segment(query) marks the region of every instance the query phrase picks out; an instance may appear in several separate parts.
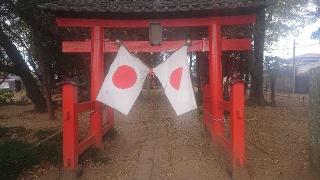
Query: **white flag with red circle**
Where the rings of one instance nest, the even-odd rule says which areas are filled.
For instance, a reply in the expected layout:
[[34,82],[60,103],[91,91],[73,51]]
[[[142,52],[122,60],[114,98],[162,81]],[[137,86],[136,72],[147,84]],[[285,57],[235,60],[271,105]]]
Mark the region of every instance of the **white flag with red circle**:
[[111,65],[108,73],[104,81],[96,99],[101,102],[117,110],[126,115],[128,114],[135,101],[139,95],[142,89],[144,81],[149,72],[149,68],[145,65],[137,58],[132,55],[122,46],[121,46],[116,57],[114,61]]
[[165,62],[154,68],[154,72],[160,81],[165,91],[165,93],[174,109],[177,115],[180,115],[196,108],[196,103],[190,76],[188,58],[187,51],[187,47],[185,46],[180,49],[171,55]]

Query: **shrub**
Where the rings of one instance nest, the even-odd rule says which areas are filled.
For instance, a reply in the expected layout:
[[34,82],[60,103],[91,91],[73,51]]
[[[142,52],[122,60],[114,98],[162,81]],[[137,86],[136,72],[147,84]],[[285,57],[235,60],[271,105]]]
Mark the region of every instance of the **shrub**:
[[19,141],[6,141],[0,143],[0,179],[16,179],[22,171],[26,170],[39,163],[40,163],[40,159],[37,152],[31,150],[32,146],[31,144]]
[[8,136],[8,135],[10,128],[6,127],[0,127],[0,137],[3,137]]
[[[35,147],[34,145],[23,141],[17,140],[7,139],[6,137],[10,136],[10,134],[15,133],[21,134],[27,130],[21,127],[5,128],[7,127],[0,127],[0,135],[6,140],[2,142],[0,140],[0,180],[4,179],[5,180],[17,179],[22,172],[31,168],[35,165],[39,164],[43,161],[47,161],[54,165],[60,165],[62,156],[62,135],[60,134],[46,141]],[[40,130],[35,132],[34,136],[38,138],[38,142],[46,138],[57,131],[55,130]]]
[[1,90],[0,93],[0,104],[7,104],[12,102],[13,100],[14,94],[12,92],[4,90]]
[[[59,134],[45,142],[44,142],[37,147],[36,150],[39,154],[39,156],[41,159],[42,160],[47,161],[53,164],[54,165],[60,165],[60,164],[62,160],[62,134]],[[51,135],[57,131],[55,130],[38,130],[35,134],[35,135],[38,139],[40,141],[50,136]]]

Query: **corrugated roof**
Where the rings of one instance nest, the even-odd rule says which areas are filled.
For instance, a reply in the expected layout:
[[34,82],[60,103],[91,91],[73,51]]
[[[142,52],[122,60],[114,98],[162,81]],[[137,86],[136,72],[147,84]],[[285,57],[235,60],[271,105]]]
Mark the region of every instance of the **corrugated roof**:
[[69,14],[78,15],[82,13],[89,15],[95,15],[130,14],[135,14],[139,13],[143,14],[166,13],[176,13],[197,12],[201,13],[208,12],[212,12],[216,14],[222,13],[227,14],[234,14],[238,10],[247,11],[251,11],[263,5],[263,1],[259,0],[58,0],[40,5],[41,8],[53,11],[58,15],[62,13],[62,17]]

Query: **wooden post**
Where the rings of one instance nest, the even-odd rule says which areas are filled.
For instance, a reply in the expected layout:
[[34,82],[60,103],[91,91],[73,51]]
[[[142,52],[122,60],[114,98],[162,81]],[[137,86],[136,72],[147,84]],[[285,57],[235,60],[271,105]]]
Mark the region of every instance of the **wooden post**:
[[[98,26],[93,26],[91,29],[91,83],[91,88],[90,92],[91,100],[95,101],[104,77],[104,59],[103,46],[104,32],[102,27]],[[100,102],[96,102],[95,113],[94,111],[91,115],[90,130],[92,135],[94,135],[95,139],[95,146],[98,148],[102,148],[102,105]]]
[[231,141],[232,147],[233,161],[233,165],[243,167],[245,163],[245,156],[244,129],[245,129],[244,122],[244,83],[241,81],[235,81],[231,86],[230,100],[231,100],[230,118],[231,120],[231,129],[232,137]]
[[210,26],[209,27],[209,46],[210,50],[209,55],[209,74],[210,90],[211,104],[211,108],[210,112],[214,115],[214,120],[212,126],[212,134],[213,136],[218,135],[223,135],[224,131],[224,126],[223,121],[218,121],[218,120],[223,118],[223,111],[219,106],[219,102],[222,101],[222,73],[221,50],[221,28],[220,24],[215,23]]
[[296,92],[296,59],[295,55],[296,43],[294,38],[293,47],[293,78],[292,93],[295,94]]
[[75,109],[75,104],[77,101],[77,88],[74,84],[70,83],[67,83],[63,85],[62,90],[62,107],[63,129],[63,166],[65,170],[76,170],[78,165],[78,126],[77,113]]
[[309,154],[310,158],[310,165],[312,170],[316,176],[320,177],[320,68],[318,68],[311,71],[310,86],[310,99],[309,97],[310,109],[309,129],[310,135],[310,148]]
[[114,109],[108,106],[107,109],[107,124],[112,123],[113,123],[114,119]]
[[211,108],[210,109],[211,105],[210,107],[211,102],[210,95],[210,88],[209,84],[204,84],[203,87],[203,101],[202,99],[203,107],[203,121],[206,127],[211,127],[209,126],[211,123],[211,119],[210,114],[207,113],[209,113]]

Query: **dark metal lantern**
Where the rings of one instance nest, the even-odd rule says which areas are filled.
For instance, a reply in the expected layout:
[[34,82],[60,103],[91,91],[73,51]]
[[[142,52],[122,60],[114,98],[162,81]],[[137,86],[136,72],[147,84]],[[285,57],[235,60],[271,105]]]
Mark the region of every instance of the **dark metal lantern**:
[[151,45],[160,45],[162,41],[162,27],[160,23],[155,22],[151,22],[149,25],[149,41]]

